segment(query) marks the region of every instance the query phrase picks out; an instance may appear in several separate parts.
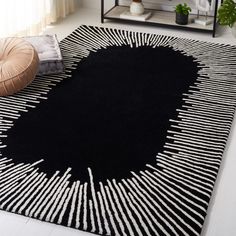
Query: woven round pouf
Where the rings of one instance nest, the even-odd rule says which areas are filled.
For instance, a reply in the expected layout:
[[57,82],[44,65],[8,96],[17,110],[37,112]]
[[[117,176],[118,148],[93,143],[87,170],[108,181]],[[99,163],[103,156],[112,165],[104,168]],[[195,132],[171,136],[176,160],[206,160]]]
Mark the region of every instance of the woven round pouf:
[[28,85],[35,78],[39,65],[39,60],[38,55],[34,48],[30,43],[25,40],[21,38],[5,38],[0,40],[0,96],[11,95],[19,91]]

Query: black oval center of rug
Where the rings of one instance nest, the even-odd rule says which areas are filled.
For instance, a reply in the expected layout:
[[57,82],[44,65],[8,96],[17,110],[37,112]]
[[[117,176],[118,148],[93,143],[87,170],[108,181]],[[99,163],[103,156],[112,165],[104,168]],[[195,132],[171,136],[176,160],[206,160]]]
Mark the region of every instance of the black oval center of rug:
[[59,84],[49,93],[48,100],[41,102],[37,107],[22,115],[20,119],[16,121],[14,127],[10,129],[4,143],[8,145],[3,151],[4,155],[18,162],[32,162],[44,158],[42,170],[50,174],[58,170],[64,171],[67,167],[72,167],[73,179],[88,180],[87,166],[91,168],[96,181],[114,178],[119,179],[130,176],[130,171],[144,170],[146,164],[156,164],[156,153],[163,150],[170,118],[175,118],[177,114],[175,110],[181,106],[182,93],[187,92],[189,85],[193,84],[197,76],[197,63],[193,59],[169,48],[160,47],[156,48],[146,47],[131,48],[123,46],[121,47],[111,47],[93,52],[79,63],[78,67],[73,73],[71,79],[65,80]]

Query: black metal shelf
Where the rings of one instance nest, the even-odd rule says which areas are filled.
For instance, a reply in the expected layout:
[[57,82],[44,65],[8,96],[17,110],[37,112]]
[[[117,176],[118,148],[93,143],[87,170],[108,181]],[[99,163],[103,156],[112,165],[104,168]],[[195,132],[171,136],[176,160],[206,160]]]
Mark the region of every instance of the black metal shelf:
[[112,7],[106,12],[104,12],[104,8],[105,0],[101,0],[101,21],[103,24],[105,19],[118,21],[120,22],[137,23],[150,25],[164,27],[176,28],[185,30],[189,30],[201,32],[205,32],[212,33],[212,36],[215,37],[216,25],[216,15],[218,7],[218,0],[215,0],[215,8],[214,15],[212,16],[208,16],[209,19],[212,19],[213,23],[210,24],[205,26],[203,25],[197,24],[193,22],[193,20],[197,16],[193,14],[190,14],[189,19],[190,24],[184,25],[179,25],[175,23],[175,12],[171,11],[167,11],[151,9],[146,9],[144,10],[151,11],[152,14],[150,18],[145,21],[142,21],[130,19],[126,19],[120,18],[120,14],[124,12],[129,10],[129,6],[123,6],[119,4],[119,0],[115,0],[114,3],[113,7]]

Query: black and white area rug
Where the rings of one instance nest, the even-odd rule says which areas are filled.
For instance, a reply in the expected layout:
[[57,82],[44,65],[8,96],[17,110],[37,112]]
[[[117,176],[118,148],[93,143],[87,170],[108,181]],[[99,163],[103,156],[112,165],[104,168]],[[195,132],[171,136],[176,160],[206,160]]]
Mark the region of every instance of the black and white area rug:
[[1,140],[0,179],[0,209],[102,235],[153,236],[195,236],[200,235],[234,114],[236,101],[235,64],[236,47],[167,36],[88,26],[81,26],[60,43],[66,69],[64,74],[37,77],[32,84],[16,95],[7,97],[0,97],[0,136]]

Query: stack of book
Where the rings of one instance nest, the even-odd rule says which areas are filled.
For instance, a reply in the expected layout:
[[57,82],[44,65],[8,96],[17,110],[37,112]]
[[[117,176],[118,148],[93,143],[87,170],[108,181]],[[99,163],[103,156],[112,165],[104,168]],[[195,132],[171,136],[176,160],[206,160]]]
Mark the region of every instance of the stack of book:
[[120,18],[130,20],[142,21],[146,21],[149,17],[150,19],[151,13],[152,12],[145,12],[141,15],[133,15],[129,12],[131,11],[126,11],[120,14]]

